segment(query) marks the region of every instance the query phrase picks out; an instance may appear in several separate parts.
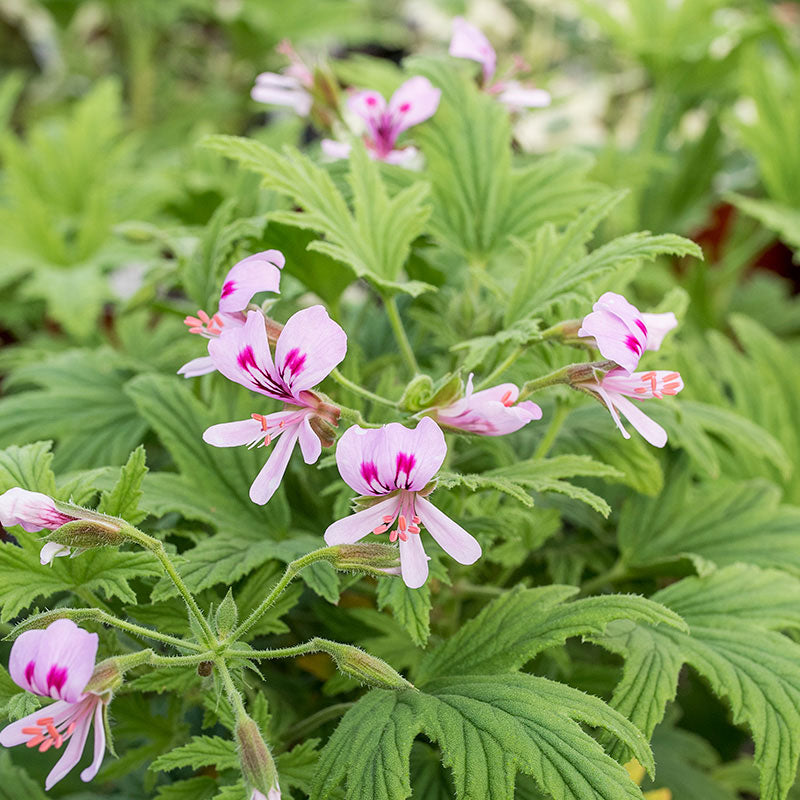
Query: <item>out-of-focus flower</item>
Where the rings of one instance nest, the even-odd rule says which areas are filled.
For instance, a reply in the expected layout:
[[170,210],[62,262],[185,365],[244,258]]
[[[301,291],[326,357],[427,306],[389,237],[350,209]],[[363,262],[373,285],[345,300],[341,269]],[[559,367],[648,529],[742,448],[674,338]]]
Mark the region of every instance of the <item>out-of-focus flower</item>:
[[347,345],[346,333],[328,315],[323,306],[317,305],[295,313],[287,322],[277,340],[274,363],[270,351],[263,315],[257,311],[248,311],[246,323],[209,342],[210,357],[216,369],[228,378],[254,391],[285,403],[285,410],[266,415],[253,414],[250,419],[210,426],[202,436],[206,442],[216,447],[247,446],[268,446],[274,438],[281,437],[265,465],[251,486],[250,496],[254,503],[265,504],[278,488],[295,445],[298,441],[306,464],[316,463],[323,445],[332,445],[334,437],[333,427],[338,423],[339,409],[326,403],[312,391],[344,358]]
[[604,357],[615,362],[628,373],[637,368],[641,356],[645,350],[659,350],[665,334],[677,326],[677,319],[673,313],[653,314],[644,314],[620,295],[606,291],[593,306],[593,311],[585,317],[577,335],[581,337],[594,337],[600,352]]
[[[246,320],[245,310],[255,294],[262,291],[279,292],[281,270],[286,262],[282,252],[275,250],[267,250],[250,256],[235,264],[227,274],[221,289],[218,312],[211,316],[199,309],[196,316],[187,316],[183,321],[189,328],[189,332],[210,339],[218,337],[225,331],[242,327]],[[195,377],[213,372],[215,368],[209,355],[190,360],[177,371],[186,378]]]
[[[412,147],[395,149],[396,142],[402,132],[430,118],[438,108],[442,91],[434,87],[427,78],[416,76],[403,83],[395,92],[388,104],[380,93],[370,90],[358,92],[348,99],[348,108],[364,122],[367,130],[364,139],[369,155],[374,159],[405,166],[416,157],[418,151]],[[351,149],[349,144],[326,139],[322,143],[323,153],[334,158],[347,158]]]
[[13,644],[9,664],[9,673],[16,684],[27,691],[40,696],[54,698],[56,702],[6,726],[0,733],[0,744],[8,748],[25,743],[29,748],[36,747],[42,752],[68,744],[62,756],[47,777],[45,785],[48,790],[66,775],[80,760],[92,723],[94,723],[94,758],[92,764],[81,772],[81,779],[87,783],[95,776],[102,762],[105,750],[104,710],[111,697],[108,693],[99,694],[85,691],[94,671],[99,636],[80,629],[72,620],[62,619],[51,623],[45,630],[31,630],[20,635]]
[[514,432],[520,429],[531,421],[541,419],[543,410],[530,400],[515,404],[520,390],[515,384],[507,383],[476,392],[473,391],[473,375],[469,374],[464,397],[446,407],[435,409],[433,416],[441,425],[483,435],[496,436]]
[[301,117],[309,116],[313,103],[313,98],[310,90],[313,86],[313,76],[311,71],[301,60],[288,41],[283,41],[276,50],[290,58],[290,64],[279,73],[265,72],[257,76],[255,85],[251,91],[252,100],[269,105],[278,105],[290,107]]
[[453,19],[453,33],[448,51],[452,56],[476,61],[481,65],[483,76],[483,88],[488,93],[497,96],[498,100],[512,110],[525,108],[546,107],[551,103],[551,96],[547,91],[526,85],[516,80],[510,80],[511,76],[528,67],[522,59],[516,58],[514,65],[506,77],[498,80],[494,80],[497,62],[496,52],[482,31],[461,17]]
[[657,447],[663,447],[667,441],[667,433],[661,426],[642,412],[640,408],[628,398],[639,400],[675,395],[683,389],[683,382],[679,373],[662,370],[628,374],[625,369],[618,367],[609,371],[601,379],[591,379],[574,385],[598,396],[606,405],[615,423],[625,438],[630,438],[620,419],[620,412],[636,430],[651,444]]
[[377,429],[363,429],[354,425],[346,431],[337,444],[336,459],[341,476],[348,485],[362,496],[385,498],[350,516],[333,523],[325,532],[324,538],[329,545],[352,544],[370,533],[384,534],[397,522],[397,528],[390,533],[390,541],[399,541],[402,578],[408,587],[417,588],[424,584],[428,575],[428,560],[421,541],[420,529],[423,525],[444,550],[459,563],[472,564],[481,556],[481,548],[476,539],[425,498],[432,490],[429,485],[443,462],[447,449],[443,433],[434,420],[425,416],[413,430],[394,422]]

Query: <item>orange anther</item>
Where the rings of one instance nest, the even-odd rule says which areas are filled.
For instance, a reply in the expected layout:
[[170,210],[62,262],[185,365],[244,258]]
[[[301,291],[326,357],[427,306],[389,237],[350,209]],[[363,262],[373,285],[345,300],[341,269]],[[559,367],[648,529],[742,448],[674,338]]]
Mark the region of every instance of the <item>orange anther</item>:
[[680,374],[677,372],[673,372],[665,376],[664,380],[665,382],[670,381],[672,381],[680,378]]
[[634,392],[638,394],[642,394],[647,392],[647,389],[644,387],[635,387]]
[[45,741],[45,736],[41,734],[38,735],[26,743],[26,747],[31,748],[35,747]]
[[219,315],[220,314],[215,314],[212,318],[213,321],[216,326],[220,328],[224,327],[224,323],[222,319]]
[[650,371],[641,375],[641,381],[644,383],[651,382],[651,389],[655,394],[657,387],[657,377],[655,371]]
[[375,535],[379,535],[386,532],[387,529],[388,531],[388,526],[386,525],[381,525],[377,527],[372,531]]
[[36,727],[26,727],[21,730],[21,734],[36,736],[41,734],[40,728]]
[[184,320],[184,324],[188,326],[195,326],[202,327],[202,321],[196,317],[192,316],[186,316]]
[[512,394],[512,390],[507,390],[504,394],[501,399],[502,404],[507,407],[509,407],[514,404],[510,399]]
[[46,738],[41,744],[38,751],[43,753],[50,749],[54,744],[54,740],[51,738]]
[[67,737],[71,736],[74,731],[76,727],[76,723],[75,722],[71,722],[66,730],[65,735]]
[[394,516],[390,514],[388,515],[384,515],[382,519],[384,523],[389,523],[393,522]]
[[268,433],[264,438],[263,442],[263,446],[265,447],[270,445],[271,443],[271,437]]
[[662,393],[666,395],[672,396],[676,395],[679,391],[676,389],[665,388]]
[[404,542],[408,540],[408,536],[406,532],[402,531],[399,534],[399,536],[400,540]]
[[398,532],[399,531],[395,530],[390,533],[390,542],[393,542],[397,541],[398,537]]
[[210,320],[209,316],[206,312],[202,310],[198,310],[197,314],[200,319],[201,319],[203,323],[207,324]]
[[35,724],[42,726],[47,726],[54,723],[54,717],[44,717],[37,720]]
[[415,525],[419,525],[421,521],[421,519],[416,515],[415,514],[412,518],[412,521]]
[[419,534],[420,532],[420,528],[415,525],[411,525],[408,527],[408,531],[413,534]]
[[400,531],[405,531],[407,527],[407,523],[406,519],[404,515],[400,514],[398,518],[398,527]]

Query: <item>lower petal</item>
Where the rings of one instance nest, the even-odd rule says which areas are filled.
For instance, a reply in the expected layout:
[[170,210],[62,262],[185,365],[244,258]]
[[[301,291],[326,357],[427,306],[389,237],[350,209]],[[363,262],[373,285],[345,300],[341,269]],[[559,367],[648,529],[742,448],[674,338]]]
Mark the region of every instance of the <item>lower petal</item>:
[[45,716],[53,717],[55,725],[59,725],[74,711],[75,704],[64,701],[58,701],[48,706],[43,707],[16,721],[12,722],[0,731],[0,746],[11,747],[25,743],[31,739],[31,735],[22,733],[23,729],[36,726],[36,721]]
[[441,547],[454,559],[462,564],[468,565],[474,563],[482,554],[481,546],[473,536],[424,498],[418,496],[415,500],[415,510],[424,526]]
[[82,771],[80,776],[83,781],[87,782],[93,779],[97,773],[102,763],[105,752],[105,731],[103,715],[104,705],[100,700],[97,700],[94,716],[94,757],[91,765]]
[[261,505],[266,504],[278,488],[285,472],[292,452],[297,441],[299,433],[299,425],[284,427],[284,433],[274,446],[271,455],[251,486],[249,496],[254,503]]
[[629,399],[623,396],[618,396],[615,401],[619,410],[648,443],[657,447],[664,447],[667,441],[667,434],[663,427],[649,417]]
[[351,148],[350,144],[328,139],[323,139],[321,143],[321,148],[323,153],[330,158],[337,159],[347,159],[350,154]]
[[410,588],[415,589],[421,587],[428,578],[428,558],[425,554],[420,534],[408,534],[406,540],[400,540],[399,547],[401,563],[401,573],[404,583]]
[[305,417],[300,425],[299,434],[299,441],[302,454],[306,464],[314,464],[320,458],[322,446],[320,440],[311,427],[308,417]]
[[608,409],[616,425],[625,439],[631,439],[630,435],[626,430],[622,424],[615,405],[623,397],[616,392],[612,393],[607,391],[598,385],[591,387],[600,397]]
[[324,535],[324,540],[328,545],[351,544],[359,540],[383,524],[383,516],[395,516],[397,512],[399,501],[398,497],[391,497],[365,509],[335,522],[328,527]]
[[209,356],[205,356],[196,358],[186,363],[178,370],[177,374],[182,375],[187,379],[211,373],[215,371],[215,367],[212,360]]
[[45,787],[48,791],[59,781],[69,773],[81,758],[87,738],[92,719],[91,707],[87,707],[75,721],[76,727],[66,746],[64,753],[46,778]]
[[248,445],[259,438],[263,433],[262,424],[256,419],[247,419],[238,421],[214,425],[206,429],[203,434],[203,441],[216,447],[227,447]]

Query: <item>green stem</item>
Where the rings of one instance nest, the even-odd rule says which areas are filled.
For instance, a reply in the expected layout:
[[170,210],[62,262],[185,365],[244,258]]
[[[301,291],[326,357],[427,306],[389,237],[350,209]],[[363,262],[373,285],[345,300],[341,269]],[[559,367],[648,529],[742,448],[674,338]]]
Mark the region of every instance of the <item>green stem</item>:
[[569,408],[562,403],[558,403],[546,432],[544,436],[538,445],[533,455],[533,459],[541,459],[546,456],[558,435],[569,412]]
[[518,403],[537,391],[550,386],[569,382],[567,371],[570,367],[563,367],[539,378],[528,381],[522,386],[518,399]]
[[121,673],[143,665],[156,666],[176,667],[199,664],[204,661],[213,659],[214,654],[208,651],[196,654],[181,656],[161,656],[148,649],[121,656],[111,657]]
[[263,659],[267,659],[288,658],[309,653],[319,652],[317,640],[313,639],[308,642],[298,645],[290,647],[262,650],[243,650],[231,649],[226,651],[226,655],[236,658]]
[[244,704],[241,694],[235,685],[227,665],[224,660],[220,659],[215,661],[215,665],[225,688],[228,699],[238,720],[247,716],[246,710]]
[[229,642],[241,639],[244,634],[253,627],[268,609],[272,606],[279,596],[298,573],[307,566],[319,560],[328,559],[331,549],[326,547],[312,552],[288,564],[283,576],[259,605],[233,632],[228,638]]
[[92,619],[105,624],[113,626],[139,637],[152,639],[178,648],[192,650],[198,652],[203,649],[196,643],[150,629],[118,618],[104,611],[97,609],[87,609],[91,614],[80,614],[81,609],[73,609],[69,615],[69,619]]
[[397,403],[372,392],[347,379],[336,367],[330,372],[330,376],[338,383],[351,391],[364,397],[374,402],[396,408]]
[[360,411],[338,404],[336,406],[340,409],[342,419],[362,427],[377,428],[382,427],[382,423],[371,423],[365,420]]
[[191,593],[168,556],[162,542],[151,537],[147,537],[152,543],[148,548],[160,562],[165,571],[185,601],[190,613],[194,616],[205,636],[206,642],[209,647],[216,645],[216,638],[209,624]]
[[585,595],[590,594],[610,584],[627,577],[628,573],[627,567],[621,559],[606,571],[588,580],[582,585],[580,594]]
[[397,342],[400,348],[401,352],[412,375],[417,375],[420,371],[412,348],[402,323],[397,306],[395,298],[384,296],[384,303],[387,314]]

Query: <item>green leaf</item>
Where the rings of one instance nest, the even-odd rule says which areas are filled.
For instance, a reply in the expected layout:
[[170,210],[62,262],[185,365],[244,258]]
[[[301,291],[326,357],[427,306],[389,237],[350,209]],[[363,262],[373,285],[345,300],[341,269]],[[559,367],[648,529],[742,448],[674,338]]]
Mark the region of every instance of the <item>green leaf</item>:
[[361,143],[354,144],[348,180],[353,192],[352,211],[326,170],[298,151],[287,147],[281,154],[254,140],[225,136],[212,136],[205,140],[206,145],[263,176],[268,188],[289,197],[303,212],[285,211],[273,212],[269,218],[280,223],[313,230],[325,236],[324,240],[314,240],[309,246],[343,264],[358,277],[363,277],[383,293],[405,292],[415,295],[434,288],[418,281],[402,282],[401,273],[410,252],[411,243],[423,232],[431,208],[426,204],[428,185],[418,181],[390,197],[377,164],[369,159]]
[[425,657],[415,677],[415,684],[420,686],[439,675],[486,674],[516,670],[543,650],[562,644],[570,637],[602,634],[607,625],[617,620],[631,620],[650,625],[663,624],[681,629],[686,628],[679,616],[660,604],[635,595],[606,595],[565,602],[577,593],[577,588],[556,585],[531,589],[515,588],[490,603],[473,619],[462,625],[456,634]]
[[699,574],[713,569],[713,564],[722,566],[742,562],[786,570],[800,575],[800,543],[796,534],[800,527],[800,509],[780,504],[780,490],[764,481],[720,481],[710,484],[692,485],[685,458],[675,462],[667,475],[664,492],[657,498],[631,497],[624,506],[619,520],[618,537],[622,560],[630,567],[643,567],[683,558],[691,559]]
[[317,749],[320,739],[309,739],[289,750],[276,756],[275,760],[282,792],[289,788],[298,788],[305,792],[310,794],[313,777],[320,755]]
[[501,676],[460,676],[431,682],[427,692],[373,690],[360,700],[344,717],[324,748],[315,779],[313,796],[325,800],[336,786],[346,779],[347,800],[401,800],[410,796],[409,759],[414,737],[420,732],[441,745],[444,763],[451,769],[458,800],[512,800],[517,770],[534,776],[544,791],[563,800],[584,800],[641,798],[640,792],[625,772],[578,723],[605,729],[635,751],[641,762],[652,769],[652,759],[646,741],[635,727],[599,699],[540,677],[512,674]]
[[14,487],[20,487],[31,491],[35,491],[52,496],[56,495],[55,477],[51,468],[53,457],[51,451],[52,441],[41,441],[21,447],[12,446],[0,451],[0,494]]
[[213,766],[220,771],[238,766],[239,762],[234,742],[217,736],[194,736],[188,743],[160,756],[148,768],[154,771],[165,771],[185,767],[196,769],[206,766]]
[[787,204],[749,197],[733,193],[726,198],[743,212],[755,218],[766,227],[776,232],[783,242],[796,250],[800,250],[800,210]]
[[748,726],[755,743],[755,761],[760,771],[762,800],[783,800],[794,781],[800,752],[800,646],[774,630],[800,627],[800,581],[784,573],[740,565],[723,568],[708,576],[686,578],[656,593],[652,599],[680,614],[688,624],[690,633],[662,626],[647,628],[625,621],[610,624],[605,634],[594,641],[625,656],[622,678],[613,693],[612,704],[649,736],[664,714],[665,705],[675,696],[681,666],[686,662],[708,680],[713,692],[730,703],[734,724]]
[[200,679],[195,666],[188,668],[167,668],[155,669],[130,681],[126,681],[125,689],[143,692],[154,692],[160,694],[167,692],[177,692],[183,695],[199,683]]
[[176,782],[159,788],[154,800],[210,800],[215,794],[218,787],[216,781],[207,777],[195,777]]
[[112,490],[103,492],[97,510],[102,513],[123,518],[132,525],[136,525],[146,517],[146,513],[139,511],[139,502],[142,495],[141,487],[144,477],[147,472],[146,461],[146,453],[142,445],[132,452],[126,464],[121,468],[119,478]]
[[437,475],[437,485],[443,488],[452,488],[458,486],[464,486],[471,491],[492,490],[499,491],[515,499],[527,507],[533,507],[534,502],[522,483],[503,476],[484,473],[480,474],[463,474],[444,471]]
[[432,607],[429,583],[417,589],[409,589],[402,580],[382,580],[378,583],[377,598],[378,608],[382,610],[388,606],[392,609],[392,613],[396,621],[408,632],[415,644],[422,647],[426,645],[430,632],[430,612]]
[[41,781],[36,781],[30,778],[26,770],[13,764],[11,758],[10,751],[5,750],[0,753],[0,774],[4,778],[0,783],[0,800],[18,800],[21,796],[29,800],[47,800],[48,795],[44,792],[41,786]]

